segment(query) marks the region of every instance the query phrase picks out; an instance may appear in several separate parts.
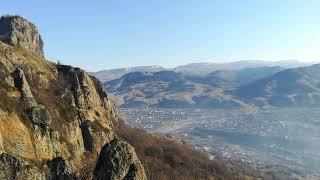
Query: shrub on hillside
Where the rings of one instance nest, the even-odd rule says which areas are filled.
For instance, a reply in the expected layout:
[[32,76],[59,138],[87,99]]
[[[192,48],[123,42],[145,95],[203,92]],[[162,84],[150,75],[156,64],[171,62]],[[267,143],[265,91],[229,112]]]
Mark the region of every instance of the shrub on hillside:
[[116,132],[119,137],[125,140],[135,147],[136,152],[144,167],[148,178],[151,179],[161,180],[178,179],[190,180],[205,179],[251,179],[252,175],[252,171],[250,174],[239,166],[232,165],[231,163],[220,160],[219,159],[209,160],[207,153],[195,150],[192,146],[183,142],[183,141],[160,134],[149,134],[141,130],[135,129],[127,126],[124,122],[120,121]]

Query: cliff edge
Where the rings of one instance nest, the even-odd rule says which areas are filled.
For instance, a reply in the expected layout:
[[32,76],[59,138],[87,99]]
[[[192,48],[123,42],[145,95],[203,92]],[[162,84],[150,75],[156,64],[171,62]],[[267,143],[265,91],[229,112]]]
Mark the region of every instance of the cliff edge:
[[[118,140],[114,143],[116,136],[114,128],[118,120],[118,115],[112,102],[99,81],[81,69],[44,60],[43,43],[36,27],[25,19],[17,16],[4,16],[0,20],[0,72],[0,179],[102,179],[93,176],[93,172],[100,174],[106,174],[102,171],[112,171],[118,168],[123,170],[111,173],[120,178],[124,174],[130,174],[130,179],[146,179],[143,167],[136,156],[132,147],[122,140]],[[108,147],[112,149],[121,149],[122,153],[126,155],[119,164],[113,164],[107,167],[103,167],[104,153],[103,147]],[[112,161],[119,158],[111,151],[108,161]],[[133,163],[137,167],[134,172],[129,168]],[[98,170],[95,170],[98,158],[102,165],[97,166]]]

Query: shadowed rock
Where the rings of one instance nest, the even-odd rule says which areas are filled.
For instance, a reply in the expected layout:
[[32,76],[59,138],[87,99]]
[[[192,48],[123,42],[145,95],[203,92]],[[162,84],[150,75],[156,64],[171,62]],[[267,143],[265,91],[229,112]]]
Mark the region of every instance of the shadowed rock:
[[60,157],[57,157],[47,162],[47,164],[50,170],[50,173],[47,179],[56,180],[70,180],[74,179],[71,175],[70,171],[68,170],[64,159]]
[[134,180],[136,179],[143,180],[147,179],[143,167],[138,159],[133,147],[127,143],[123,141],[116,138],[102,148],[98,162],[94,171],[94,178],[92,179],[99,180],[124,180],[122,179],[129,180]]
[[24,74],[23,70],[19,68],[18,68],[13,71],[12,75],[14,79],[14,86],[20,91],[21,95],[21,100],[25,103],[30,107],[33,107],[37,105],[37,104],[30,89],[30,87],[28,83]]
[[35,107],[32,108],[30,118],[33,123],[40,126],[41,128],[45,129],[51,122],[51,117],[49,111],[42,105],[37,105],[39,106]]

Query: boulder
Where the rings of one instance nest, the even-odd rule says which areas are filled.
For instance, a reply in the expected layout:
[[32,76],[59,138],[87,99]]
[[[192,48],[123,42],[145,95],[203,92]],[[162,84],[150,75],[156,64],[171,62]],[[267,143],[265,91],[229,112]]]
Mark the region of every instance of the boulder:
[[43,105],[39,105],[35,107],[32,107],[30,115],[30,120],[31,118],[32,123],[37,125],[44,129],[50,125],[51,121],[51,117],[49,111]]
[[102,148],[102,149],[94,171],[94,175],[93,179],[96,180],[146,180],[147,178],[144,170],[142,165],[137,156],[133,147],[124,141],[116,138]]

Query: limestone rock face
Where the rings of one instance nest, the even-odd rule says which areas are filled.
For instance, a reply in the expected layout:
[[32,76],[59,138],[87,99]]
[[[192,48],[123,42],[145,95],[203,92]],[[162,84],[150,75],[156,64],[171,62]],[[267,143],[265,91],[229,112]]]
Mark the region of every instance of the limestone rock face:
[[137,156],[133,147],[127,143],[123,141],[118,139],[114,139],[109,143],[104,146],[101,151],[94,173],[94,178],[92,179],[99,180],[145,180],[147,179],[143,168],[140,161],[139,161]]
[[[69,66],[56,64],[45,61],[39,61],[39,58],[25,51],[17,51],[13,48],[3,43],[0,43],[0,80],[0,104],[0,153],[4,153],[15,159],[23,159],[20,164],[31,168],[30,173],[30,179],[42,179],[40,178],[34,178],[31,174],[39,174],[47,179],[64,178],[77,176],[78,171],[83,171],[91,176],[101,149],[105,144],[111,142],[116,136],[114,128],[118,120],[118,116],[113,103],[103,88],[101,83],[95,78],[88,75],[84,70]],[[123,155],[127,155],[126,150],[131,156],[122,158],[129,158],[127,164],[123,165],[124,170],[120,176],[121,178],[124,173],[126,177],[144,177],[144,172],[134,152],[133,148],[124,143],[118,143],[115,150],[119,149]],[[29,163],[42,164],[47,161],[47,168],[34,170],[35,167]],[[9,168],[2,170],[7,172],[6,177],[14,174],[13,170]],[[87,164],[85,160],[89,152],[92,164]],[[28,178],[27,173],[20,176]],[[112,155],[117,156],[117,152],[113,151]],[[8,167],[14,166],[9,163]]]
[[[118,116],[113,105],[104,90],[101,90],[102,86],[100,86],[101,84],[97,83],[95,79],[91,77],[84,71],[78,68],[74,68],[70,66],[62,65],[58,65],[57,69],[60,74],[65,77],[69,77],[70,86],[71,84],[70,91],[72,92],[74,104],[78,120],[84,141],[84,146],[86,150],[92,152],[99,153],[101,149],[104,144],[111,141],[114,137],[113,129],[116,122],[117,122]],[[101,120],[103,117],[110,121]]]
[[44,44],[40,35],[35,25],[34,25],[23,18],[18,16],[4,16],[0,18],[0,40],[10,45],[15,47],[22,48],[31,52],[42,58],[44,58],[44,54],[43,49]]
[[[39,58],[24,51],[20,52],[5,44],[0,43],[0,77],[5,80],[0,82],[0,91],[1,95],[0,110],[0,141],[2,144],[0,147],[4,152],[25,158],[36,160],[51,159],[59,156],[68,160],[72,170],[78,169],[83,155],[87,150],[97,157],[103,145],[109,142],[115,137],[114,126],[118,119],[118,115],[113,104],[99,82],[87,74],[84,70],[63,65],[59,65],[45,61],[38,61]],[[11,52],[8,58],[7,52]]]
[[[118,120],[118,115],[115,109],[114,103],[110,100],[101,83],[82,69],[43,60],[42,41],[35,27],[20,17],[3,17],[0,21],[0,72],[0,179],[88,179],[82,176],[91,177],[102,147],[116,138],[115,127]],[[126,143],[115,141],[114,150],[110,151],[112,156],[124,162],[120,168],[118,177],[144,177],[144,171],[135,154],[133,148]],[[118,157],[117,149],[124,157]]]

